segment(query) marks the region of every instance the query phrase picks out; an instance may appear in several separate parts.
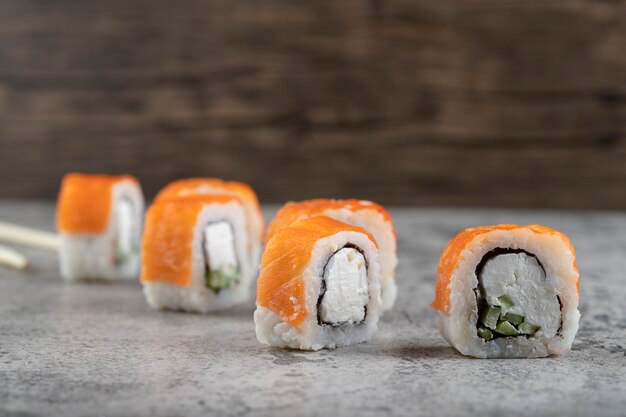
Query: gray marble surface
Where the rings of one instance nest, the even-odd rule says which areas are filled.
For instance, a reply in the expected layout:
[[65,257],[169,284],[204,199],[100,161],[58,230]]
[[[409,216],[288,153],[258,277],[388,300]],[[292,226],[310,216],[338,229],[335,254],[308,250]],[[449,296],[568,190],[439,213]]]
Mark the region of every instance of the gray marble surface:
[[[25,248],[33,266],[27,273],[0,268],[0,415],[119,415],[174,416],[178,415],[261,416],[304,415],[364,417],[378,415],[426,416],[437,415],[533,416],[554,415],[581,416],[626,416],[626,214],[612,213],[425,209],[392,209],[399,233],[399,297],[395,310],[385,316],[375,337],[368,343],[332,351],[304,352],[271,349],[256,342],[252,320],[253,304],[235,310],[206,316],[150,310],[144,300],[139,284],[132,282],[113,284],[69,284],[60,280],[55,255]],[[438,259],[446,242],[463,227],[502,222],[546,224],[569,234],[577,250],[582,277],[581,294],[582,323],[571,353],[561,357],[532,360],[480,360],[463,357],[445,343],[434,324],[435,312],[430,308]],[[54,210],[52,203],[0,201],[0,219],[53,230]],[[268,208],[268,219],[275,212]]]

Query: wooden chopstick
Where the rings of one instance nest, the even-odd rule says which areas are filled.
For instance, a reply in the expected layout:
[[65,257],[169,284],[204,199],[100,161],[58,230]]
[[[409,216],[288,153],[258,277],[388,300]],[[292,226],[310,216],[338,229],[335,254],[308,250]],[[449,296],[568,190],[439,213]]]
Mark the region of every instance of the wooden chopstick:
[[22,270],[26,268],[28,264],[28,260],[25,256],[18,252],[12,249],[2,245],[0,245],[0,264],[16,269]]
[[17,244],[53,251],[58,251],[59,241],[56,234],[31,228],[12,224],[4,222],[0,222],[0,240]]

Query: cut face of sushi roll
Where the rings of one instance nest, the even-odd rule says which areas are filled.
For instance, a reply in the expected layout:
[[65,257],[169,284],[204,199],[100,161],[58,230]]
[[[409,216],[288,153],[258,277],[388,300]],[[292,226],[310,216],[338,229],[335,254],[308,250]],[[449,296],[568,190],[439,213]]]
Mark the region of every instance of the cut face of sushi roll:
[[382,301],[380,295],[380,268],[375,238],[364,229],[346,224],[324,216],[317,216],[297,222],[276,232],[267,244],[257,285],[257,308],[254,316],[257,337],[260,342],[273,346],[307,350],[316,350],[350,345],[368,340],[377,329]]
[[223,309],[245,302],[250,298],[251,277],[247,247],[246,217],[242,203],[236,196],[214,194],[189,196],[157,202],[148,209],[143,243],[141,279],[147,301],[154,308],[206,313]]
[[482,358],[505,357],[543,357],[553,354],[562,354],[569,350],[578,328],[579,276],[573,247],[566,236],[545,226],[496,225],[466,229],[451,241],[443,252],[439,267],[435,298],[432,306],[440,312],[438,324],[445,339],[463,354]]
[[282,207],[268,228],[265,239],[266,243],[279,230],[297,221],[319,215],[327,216],[350,225],[361,227],[369,231],[376,239],[379,249],[379,255],[381,271],[381,285],[382,289],[383,311],[391,309],[397,296],[397,287],[395,283],[395,271],[397,264],[397,238],[392,219],[388,211],[378,204],[368,201],[352,199],[346,200],[322,199],[315,199],[299,202],[291,202]]
[[141,233],[143,220],[144,200],[139,183],[135,178],[128,176],[118,176],[69,174],[64,177],[59,196],[57,214],[57,227],[59,234],[59,251],[60,269],[62,277],[69,280],[88,279],[136,279],[139,272],[139,254]]
[[214,194],[225,194],[237,196],[243,204],[247,219],[248,241],[250,254],[251,270],[256,273],[261,254],[262,244],[262,237],[264,232],[265,224],[263,216],[257,196],[253,189],[248,185],[240,182],[232,181],[226,181],[215,178],[189,178],[175,181],[169,184],[158,193],[155,199],[156,202],[174,198],[193,195]]

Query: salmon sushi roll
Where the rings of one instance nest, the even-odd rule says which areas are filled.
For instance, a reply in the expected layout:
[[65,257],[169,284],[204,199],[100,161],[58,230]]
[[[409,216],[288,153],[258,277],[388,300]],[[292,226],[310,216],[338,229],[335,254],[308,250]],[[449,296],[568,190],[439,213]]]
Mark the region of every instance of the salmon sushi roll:
[[394,305],[397,295],[397,287],[395,281],[395,271],[397,264],[397,236],[391,216],[387,210],[378,204],[369,201],[352,199],[343,200],[327,199],[315,199],[299,202],[289,202],[281,208],[268,228],[265,240],[269,241],[274,233],[296,221],[315,216],[323,215],[351,225],[361,227],[369,231],[375,238],[379,248],[379,257],[381,270],[382,304],[382,311],[390,310]]
[[380,269],[377,244],[372,234],[363,228],[352,226],[325,216],[316,216],[296,222],[276,232],[268,242],[262,260],[257,286],[257,306],[254,316],[257,337],[260,342],[273,346],[307,350],[316,350],[350,345],[368,340],[377,329],[381,306],[380,283]]
[[548,227],[538,225],[524,226],[503,224],[465,229],[449,242],[442,254],[438,270],[438,277],[432,307],[439,311],[438,325],[444,338],[462,354],[480,358],[533,358],[565,353],[570,349],[577,331],[580,315],[578,310],[579,298],[579,275],[574,248],[567,236]]
[[61,276],[68,280],[91,279],[136,279],[139,273],[140,260],[139,255],[144,206],[144,200],[140,184],[136,178],[129,176],[92,175],[73,173],[66,175],[63,179],[57,205],[57,228],[59,236],[59,259]]
[[170,199],[174,197],[185,196],[199,194],[225,194],[237,196],[243,204],[247,219],[247,228],[249,236],[248,241],[250,254],[249,258],[253,268],[256,272],[260,258],[262,249],[262,240],[265,227],[265,222],[257,196],[253,189],[247,184],[235,181],[226,181],[215,178],[190,178],[175,181],[169,184],[160,191],[156,196],[155,201],[159,201],[163,199]]
[[193,195],[157,201],[147,211],[144,237],[142,243],[142,264],[141,279],[148,304],[155,308],[205,313],[225,309],[244,302],[250,299],[252,273],[247,251],[248,239],[246,217],[243,203],[234,195],[213,194],[209,195]]

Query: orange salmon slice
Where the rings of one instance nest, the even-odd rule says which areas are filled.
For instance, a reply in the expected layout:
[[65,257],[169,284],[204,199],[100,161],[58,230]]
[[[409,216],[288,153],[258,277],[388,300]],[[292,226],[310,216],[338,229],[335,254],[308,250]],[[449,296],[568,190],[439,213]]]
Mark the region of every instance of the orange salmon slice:
[[96,234],[104,232],[107,227],[111,213],[111,201],[113,197],[113,189],[116,184],[125,181],[129,181],[138,185],[139,181],[134,177],[126,175],[118,176],[71,173],[64,176],[58,200],[57,215],[57,229],[64,233],[87,233]]

